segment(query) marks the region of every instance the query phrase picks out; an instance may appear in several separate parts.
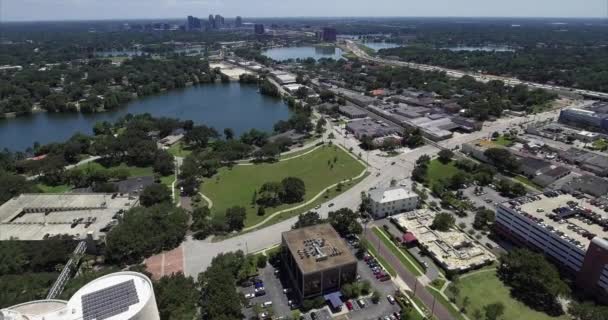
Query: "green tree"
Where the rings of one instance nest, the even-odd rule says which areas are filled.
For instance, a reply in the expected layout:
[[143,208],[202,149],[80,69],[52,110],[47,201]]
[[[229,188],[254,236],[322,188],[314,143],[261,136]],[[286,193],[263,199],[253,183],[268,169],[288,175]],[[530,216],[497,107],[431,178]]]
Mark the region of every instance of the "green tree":
[[179,273],[163,277],[153,283],[154,291],[159,312],[161,319],[178,319],[189,320],[194,318],[197,313],[197,303],[200,298],[200,293],[197,289],[194,280],[190,277],[185,277],[183,274]]
[[230,208],[226,210],[226,223],[230,230],[236,231],[240,231],[244,226],[244,222],[246,218],[246,209],[242,207],[235,206]]
[[148,207],[165,202],[170,202],[172,198],[171,196],[171,192],[167,186],[162,184],[155,183],[144,188],[144,189],[140,195],[140,202],[143,207]]
[[295,203],[303,201],[306,190],[304,182],[300,178],[292,177],[287,177],[281,181],[282,188],[280,192],[280,198],[283,203]]
[[351,234],[361,234],[363,230],[361,226],[357,220],[359,215],[350,209],[348,208],[343,208],[336,211],[329,212],[328,217],[328,221],[341,236],[345,236]]
[[525,249],[515,249],[504,255],[500,256],[497,273],[500,279],[507,285],[512,288],[512,295],[534,309],[542,310],[552,315],[557,315],[562,313],[558,298],[569,293],[569,289],[567,285],[561,278],[557,269],[545,259],[543,255],[535,253]]
[[443,213],[438,213],[433,220],[433,223],[431,224],[431,228],[435,230],[442,231],[448,231],[453,227],[455,223],[455,219],[452,214],[445,212],[441,212]]
[[486,320],[496,320],[500,318],[504,313],[505,305],[501,302],[496,302],[498,303],[494,303],[484,306],[484,311]]
[[446,164],[450,162],[454,156],[454,153],[450,150],[446,149],[442,149],[438,154],[439,158],[438,158],[442,163]]
[[116,226],[107,234],[106,241],[106,257],[109,261],[121,264],[130,264],[140,262],[142,258],[159,252],[163,250],[169,250],[178,246],[184,240],[188,225],[188,216],[182,209],[174,207],[169,203],[166,203],[146,208],[144,207],[137,207],[126,212],[120,223]]
[[320,217],[318,213],[314,211],[309,211],[303,214],[299,214],[298,219],[294,225],[293,224],[292,229],[296,229],[314,225],[322,223],[323,221]]

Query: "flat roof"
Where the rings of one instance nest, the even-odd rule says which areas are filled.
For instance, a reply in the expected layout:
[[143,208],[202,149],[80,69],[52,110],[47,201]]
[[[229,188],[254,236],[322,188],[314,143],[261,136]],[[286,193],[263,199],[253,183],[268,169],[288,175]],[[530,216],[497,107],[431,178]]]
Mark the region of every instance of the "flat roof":
[[321,224],[293,230],[282,233],[282,237],[289,250],[297,264],[303,274],[308,274],[349,264],[356,263],[356,259],[349,249],[345,242],[330,224]]
[[[593,204],[588,200],[584,198],[578,199],[572,195],[565,193],[554,197],[550,197],[543,194],[528,196],[505,202],[500,205],[506,207],[525,215],[534,220],[540,225],[560,235],[583,250],[587,249],[594,235],[603,238],[608,238],[608,233],[600,223],[604,221],[608,227],[608,213]],[[553,210],[561,210],[561,214],[559,211],[555,212]]]
[[376,189],[369,192],[371,199],[375,202],[382,203],[386,203],[395,201],[409,198],[417,196],[415,193],[402,187],[392,187],[394,188],[382,189]]
[[[43,240],[46,235],[61,235],[66,234],[82,239],[90,232],[93,232],[93,237],[99,239],[100,230],[113,221],[113,216],[121,210],[129,210],[138,203],[138,199],[134,197],[100,193],[81,193],[79,194],[23,194],[8,201],[0,207],[0,240],[7,240],[13,238],[20,240]],[[72,227],[76,219],[80,221]]]

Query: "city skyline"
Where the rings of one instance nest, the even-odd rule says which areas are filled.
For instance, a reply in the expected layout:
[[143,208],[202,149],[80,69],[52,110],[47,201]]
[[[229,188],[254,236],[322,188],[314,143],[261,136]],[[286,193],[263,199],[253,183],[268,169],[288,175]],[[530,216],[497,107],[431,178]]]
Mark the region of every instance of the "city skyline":
[[321,0],[312,0],[304,2],[271,0],[257,1],[253,3],[245,0],[230,0],[226,1],[212,0],[107,0],[102,2],[90,0],[4,0],[0,5],[0,19],[4,21],[75,20],[142,19],[155,19],[159,18],[170,19],[184,17],[189,15],[202,16],[211,13],[219,12],[228,17],[242,16],[263,18],[276,17],[475,17],[570,18],[602,18],[608,15],[607,0],[589,0],[583,5],[574,0],[539,0],[532,4],[524,0],[514,0],[509,2],[476,0],[430,0],[423,3],[407,3],[397,0],[380,0],[372,2],[357,0],[336,0],[329,6]]

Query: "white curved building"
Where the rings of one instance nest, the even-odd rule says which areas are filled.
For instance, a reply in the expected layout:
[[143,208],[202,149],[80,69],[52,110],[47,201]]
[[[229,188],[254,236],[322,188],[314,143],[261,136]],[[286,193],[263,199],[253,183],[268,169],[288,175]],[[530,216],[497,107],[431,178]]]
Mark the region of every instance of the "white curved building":
[[29,302],[0,310],[0,320],[132,320],[160,320],[156,303],[152,282],[143,274],[132,272],[118,272],[98,278],[84,286],[71,297],[69,301],[55,300],[44,300]]

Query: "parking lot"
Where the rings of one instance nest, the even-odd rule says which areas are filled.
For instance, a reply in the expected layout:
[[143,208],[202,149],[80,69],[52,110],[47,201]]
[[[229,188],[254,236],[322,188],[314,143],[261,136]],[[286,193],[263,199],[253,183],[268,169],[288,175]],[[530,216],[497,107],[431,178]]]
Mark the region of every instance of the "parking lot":
[[[391,280],[383,281],[377,279],[372,270],[364,260],[359,260],[357,264],[359,279],[356,281],[368,281],[371,285],[370,294],[365,297],[359,297],[363,304],[358,303],[358,299],[344,301],[341,310],[333,313],[328,306],[318,310],[314,310],[303,314],[303,319],[312,320],[312,311],[316,315],[315,320],[328,320],[338,316],[345,316],[349,319],[358,320],[378,319],[400,311],[399,305],[390,303],[387,299],[388,294],[394,296],[397,288]],[[250,294],[255,295],[255,288],[263,285],[265,294],[248,298],[249,305],[243,309],[243,313],[246,319],[257,319],[260,313],[267,312],[272,315],[272,319],[281,319],[292,318],[292,305],[299,303],[293,292],[284,292],[284,289],[291,290],[291,283],[286,272],[275,268],[269,264],[260,271],[254,282],[262,283],[257,285],[255,283],[246,287],[239,287],[239,291],[245,295]],[[380,301],[375,305],[371,299],[371,294],[375,289],[380,293]],[[350,246],[354,253],[357,248]],[[263,304],[271,302],[269,306],[263,306]],[[350,311],[348,306],[353,307]]]
[[[249,319],[256,316],[253,306],[262,304],[269,301],[272,302],[272,305],[263,309],[273,311],[274,318],[282,317],[286,318],[291,316],[292,312],[289,301],[297,301],[292,295],[292,293],[284,293],[283,290],[290,287],[285,274],[275,273],[275,268],[268,263],[265,268],[261,269],[258,277],[263,283],[265,293],[266,294],[249,299],[251,307],[246,308],[243,312],[247,319]],[[254,293],[255,286],[253,285],[248,287],[239,289],[243,294]]]

